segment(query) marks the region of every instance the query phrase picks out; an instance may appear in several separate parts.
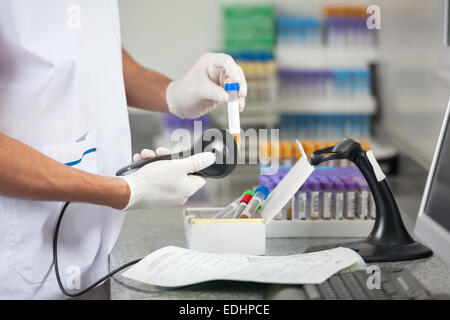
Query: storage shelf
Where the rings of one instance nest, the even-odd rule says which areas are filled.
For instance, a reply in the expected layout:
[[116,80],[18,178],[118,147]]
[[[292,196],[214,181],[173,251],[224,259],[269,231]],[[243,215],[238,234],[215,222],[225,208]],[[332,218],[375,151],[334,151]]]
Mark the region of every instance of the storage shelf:
[[354,113],[375,114],[376,106],[375,100],[371,97],[363,97],[356,99],[345,99],[343,98],[339,99],[315,98],[307,99],[309,98],[287,99],[280,99],[278,106],[278,110],[281,112],[292,113],[329,113],[350,114]]
[[278,68],[303,69],[354,69],[367,68],[370,63],[376,62],[377,58],[377,49],[370,47],[306,47],[296,46],[278,45],[275,49],[275,58]]

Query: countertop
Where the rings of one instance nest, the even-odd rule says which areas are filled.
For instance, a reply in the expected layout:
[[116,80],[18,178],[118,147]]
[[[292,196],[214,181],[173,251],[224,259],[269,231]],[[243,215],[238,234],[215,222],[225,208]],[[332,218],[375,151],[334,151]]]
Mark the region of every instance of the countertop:
[[[184,227],[181,213],[184,207],[162,209],[128,211],[119,239],[111,255],[111,269],[134,259],[143,257],[164,246],[173,246],[186,247]],[[118,275],[111,282],[111,299],[118,299],[262,299],[264,291],[267,285],[251,283],[224,281],[216,281],[178,289],[163,289],[126,279]],[[389,177],[387,180],[395,196],[405,224],[408,230],[412,234],[426,178],[426,171],[411,161],[402,157],[400,174]],[[391,263],[376,263],[380,266],[400,266],[407,269],[415,276],[433,293],[445,293],[450,294],[450,265],[435,254],[432,257],[420,260]],[[216,181],[208,182],[207,191],[210,199],[198,204],[189,203],[185,206],[211,206],[224,205],[233,199],[233,195],[223,193],[223,189],[233,190],[232,184],[241,185],[239,190],[256,183],[258,172],[257,166],[246,166],[244,174],[235,173],[222,182]],[[340,239],[332,238],[291,238],[277,239],[269,238],[266,242],[266,255],[286,255],[302,253],[304,249],[313,245],[339,243],[355,240],[351,238]],[[246,184],[243,188],[242,179],[246,179]],[[249,177],[254,177],[254,181],[249,181]]]

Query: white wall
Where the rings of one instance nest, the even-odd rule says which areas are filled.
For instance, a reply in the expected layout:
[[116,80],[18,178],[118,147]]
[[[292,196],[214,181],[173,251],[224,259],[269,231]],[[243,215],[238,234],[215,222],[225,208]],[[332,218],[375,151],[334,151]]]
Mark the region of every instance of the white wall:
[[[119,5],[123,46],[140,64],[160,72],[173,79],[179,78],[205,52],[221,48],[221,14],[219,0],[118,0]],[[133,152],[139,152],[142,148],[159,148],[158,136],[161,130],[161,114],[130,108],[130,120]]]
[[123,47],[140,63],[163,73],[172,78],[176,78],[182,75],[198,58],[202,53],[212,50],[221,49],[221,12],[217,0],[195,0],[191,1],[183,0],[119,0]]
[[382,123],[384,127],[400,146],[411,151],[411,154],[427,166],[431,163],[432,157],[443,117],[449,96],[450,90],[439,77],[437,73],[439,66],[439,55],[443,45],[443,32],[444,0],[427,1],[419,0],[380,0],[382,19],[382,29],[380,33],[380,56],[381,94],[383,106]]

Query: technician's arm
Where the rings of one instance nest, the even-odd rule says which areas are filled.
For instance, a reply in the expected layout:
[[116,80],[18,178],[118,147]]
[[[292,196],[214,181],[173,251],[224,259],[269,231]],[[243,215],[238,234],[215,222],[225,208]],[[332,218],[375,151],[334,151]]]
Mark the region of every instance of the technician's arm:
[[62,164],[50,158],[21,142],[0,133],[0,179],[0,194],[12,197],[39,200],[49,200],[83,202],[105,205],[118,209],[123,209],[128,203],[130,196],[130,189],[125,179],[113,177],[106,177],[88,173]]
[[223,102],[228,101],[228,95],[224,89],[225,82],[236,82],[240,83],[239,98],[240,111],[244,109],[247,86],[243,71],[235,62],[231,56],[221,53],[207,53],[201,56],[191,69],[180,79],[173,81],[161,74],[138,65],[123,49],[123,70],[127,100],[128,105],[143,109],[170,113],[182,118],[195,119],[209,112]]
[[[140,169],[122,178],[106,177],[88,173],[62,164],[47,157],[29,146],[0,133],[0,189],[0,194],[12,197],[39,200],[73,201],[91,203],[109,206],[118,209],[144,209],[158,207],[164,207],[184,204],[191,195],[206,184],[206,179],[201,176],[192,174],[210,166],[216,159],[215,155],[210,152],[199,153],[184,159],[166,160],[157,161],[146,165]],[[147,149],[139,157],[147,157],[155,155]],[[157,149],[157,154],[162,151]]]
[[125,50],[122,50],[123,71],[125,86],[127,101],[128,105],[142,109],[153,111],[165,112],[169,112],[166,100],[166,90],[171,80],[165,76],[157,72],[145,68],[136,63],[128,54]]

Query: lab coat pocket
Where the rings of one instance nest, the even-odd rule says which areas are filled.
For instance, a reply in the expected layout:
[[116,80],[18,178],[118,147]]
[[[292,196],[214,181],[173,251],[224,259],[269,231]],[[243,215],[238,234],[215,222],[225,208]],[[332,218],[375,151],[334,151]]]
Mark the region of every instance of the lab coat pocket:
[[[14,268],[30,283],[37,283],[49,280],[55,277],[53,265],[52,243],[55,224],[60,211],[64,203],[55,201],[32,201],[2,197],[5,221],[8,225],[8,236],[10,247],[10,261]],[[67,271],[77,267],[82,271],[92,264],[99,250],[101,233],[99,216],[95,214],[95,205],[81,204],[76,203],[70,205],[61,224],[58,247],[60,273],[64,275]],[[91,131],[75,142],[67,144],[47,147],[37,148],[40,152],[57,161],[81,170],[96,173],[98,169],[95,134]]]

